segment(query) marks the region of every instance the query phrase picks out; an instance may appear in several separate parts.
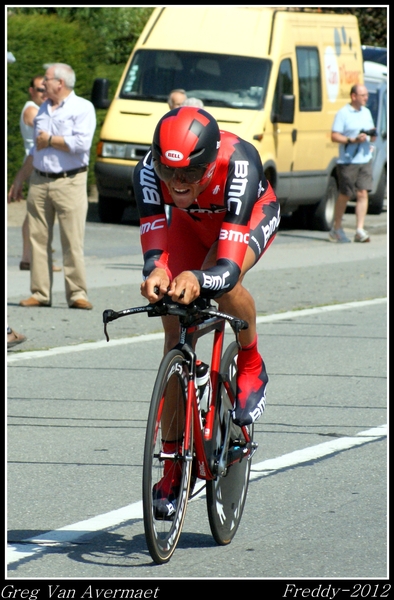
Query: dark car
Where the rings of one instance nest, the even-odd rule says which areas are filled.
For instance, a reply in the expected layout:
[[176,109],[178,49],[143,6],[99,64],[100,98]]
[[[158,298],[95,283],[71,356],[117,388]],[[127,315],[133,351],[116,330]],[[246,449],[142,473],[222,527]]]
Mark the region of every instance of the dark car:
[[378,63],[387,66],[387,48],[364,45],[362,46],[363,60],[365,61],[369,61]]

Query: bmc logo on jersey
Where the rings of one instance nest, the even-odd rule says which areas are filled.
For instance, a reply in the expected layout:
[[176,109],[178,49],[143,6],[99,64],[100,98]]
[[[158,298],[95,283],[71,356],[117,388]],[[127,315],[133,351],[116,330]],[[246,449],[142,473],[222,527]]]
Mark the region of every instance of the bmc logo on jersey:
[[229,230],[221,229],[219,236],[220,241],[221,240],[227,240],[231,242],[236,242],[248,244],[249,242],[249,233],[245,233],[241,231],[236,231],[231,229]]
[[182,153],[176,150],[169,150],[165,152],[165,156],[168,160],[175,161],[181,161],[184,157]]
[[140,225],[140,234],[143,235],[151,231],[159,229],[163,229],[165,224],[166,220],[165,218],[159,218],[157,219],[152,221],[148,221]]
[[226,289],[231,284],[226,281],[230,274],[228,270],[222,275],[210,275],[203,272],[203,282],[202,287],[205,289],[217,290]]

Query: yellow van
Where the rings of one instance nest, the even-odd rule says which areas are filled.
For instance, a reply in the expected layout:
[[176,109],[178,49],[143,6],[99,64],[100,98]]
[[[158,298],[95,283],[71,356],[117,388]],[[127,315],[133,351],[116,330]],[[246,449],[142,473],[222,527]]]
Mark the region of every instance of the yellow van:
[[[95,166],[101,221],[119,223],[126,204],[133,203],[132,174],[135,165],[148,149],[158,120],[168,111],[167,96],[172,89],[183,88],[189,97],[197,97],[203,101],[205,109],[215,117],[222,129],[228,130],[253,143],[260,153],[266,174],[277,194],[284,214],[300,209],[305,226],[325,231],[331,228],[337,191],[335,173],[338,145],[331,142],[330,135],[335,114],[350,98],[350,87],[356,83],[363,83],[363,62],[357,18],[351,15],[321,12],[317,9],[253,6],[168,6],[154,9],[127,63],[102,127]],[[108,107],[106,80],[95,80],[91,101],[99,108]]]

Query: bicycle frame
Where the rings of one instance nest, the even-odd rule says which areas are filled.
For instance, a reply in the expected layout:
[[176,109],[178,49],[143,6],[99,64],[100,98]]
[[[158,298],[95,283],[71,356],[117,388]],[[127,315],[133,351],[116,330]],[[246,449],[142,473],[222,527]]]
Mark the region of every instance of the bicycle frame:
[[[194,448],[196,455],[198,467],[198,478],[206,480],[211,480],[225,474],[228,464],[227,459],[229,435],[224,442],[221,456],[218,461],[214,462],[207,456],[206,447],[213,440],[216,406],[220,385],[223,384],[233,406],[236,401],[227,376],[220,372],[220,365],[223,352],[225,328],[226,322],[230,324],[234,332],[237,344],[239,345],[238,334],[241,329],[247,328],[247,323],[243,320],[221,312],[211,305],[209,300],[199,298],[194,305],[181,305],[164,299],[156,303],[122,310],[118,312],[108,309],[103,312],[104,331],[108,342],[107,323],[124,316],[145,312],[150,316],[178,315],[180,323],[180,334],[177,346],[181,349],[188,361],[189,373],[189,379],[187,383],[187,399],[185,415],[185,425],[186,437],[184,441],[186,455],[192,457],[193,451],[189,434],[191,430],[190,423],[193,418],[193,426]],[[203,423],[196,386],[196,361],[197,355],[194,349],[198,339],[214,331],[210,368],[212,391],[210,408]],[[241,427],[246,442],[246,456],[250,456],[255,452],[247,427]],[[233,456],[233,461],[240,460],[245,454],[244,450],[237,456]],[[229,410],[226,429],[228,433],[231,414]]]
[[[190,367],[189,375],[185,421],[185,431],[190,432],[190,421],[193,415],[194,446],[198,468],[198,475],[200,479],[210,480],[225,473],[227,462],[228,438],[224,444],[222,454],[217,464],[211,463],[206,452],[206,444],[212,440],[216,408],[216,403],[218,396],[220,383],[223,384],[233,405],[235,401],[234,395],[228,380],[220,371],[220,365],[223,352],[225,327],[226,321],[219,311],[216,315],[198,325],[181,326],[180,341],[179,346],[188,358]],[[210,367],[210,372],[212,389],[211,402],[208,412],[205,417],[205,424],[203,424],[195,382],[196,352],[192,349],[196,346],[197,339],[211,332],[214,331]],[[247,443],[252,442],[247,428],[242,428]],[[192,452],[189,436],[185,440],[185,447]],[[228,425],[231,417],[229,412],[226,430],[230,431]],[[234,331],[236,338],[238,343],[238,331]]]

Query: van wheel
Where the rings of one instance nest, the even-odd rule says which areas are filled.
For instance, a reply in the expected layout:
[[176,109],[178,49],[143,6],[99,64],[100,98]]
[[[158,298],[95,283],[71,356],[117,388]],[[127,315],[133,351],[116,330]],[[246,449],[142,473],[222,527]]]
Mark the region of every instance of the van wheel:
[[387,178],[386,169],[384,169],[381,174],[378,186],[376,191],[374,195],[369,197],[368,208],[368,214],[372,214],[377,215],[381,214],[383,209],[384,199],[386,196],[387,182]]
[[338,189],[336,179],[332,176],[330,176],[326,192],[322,199],[314,206],[311,212],[309,226],[311,230],[329,231],[332,227],[334,219],[334,211],[338,193]]
[[119,224],[122,219],[125,207],[125,203],[121,200],[115,198],[103,196],[99,194],[98,199],[98,212],[100,219],[103,223]]

